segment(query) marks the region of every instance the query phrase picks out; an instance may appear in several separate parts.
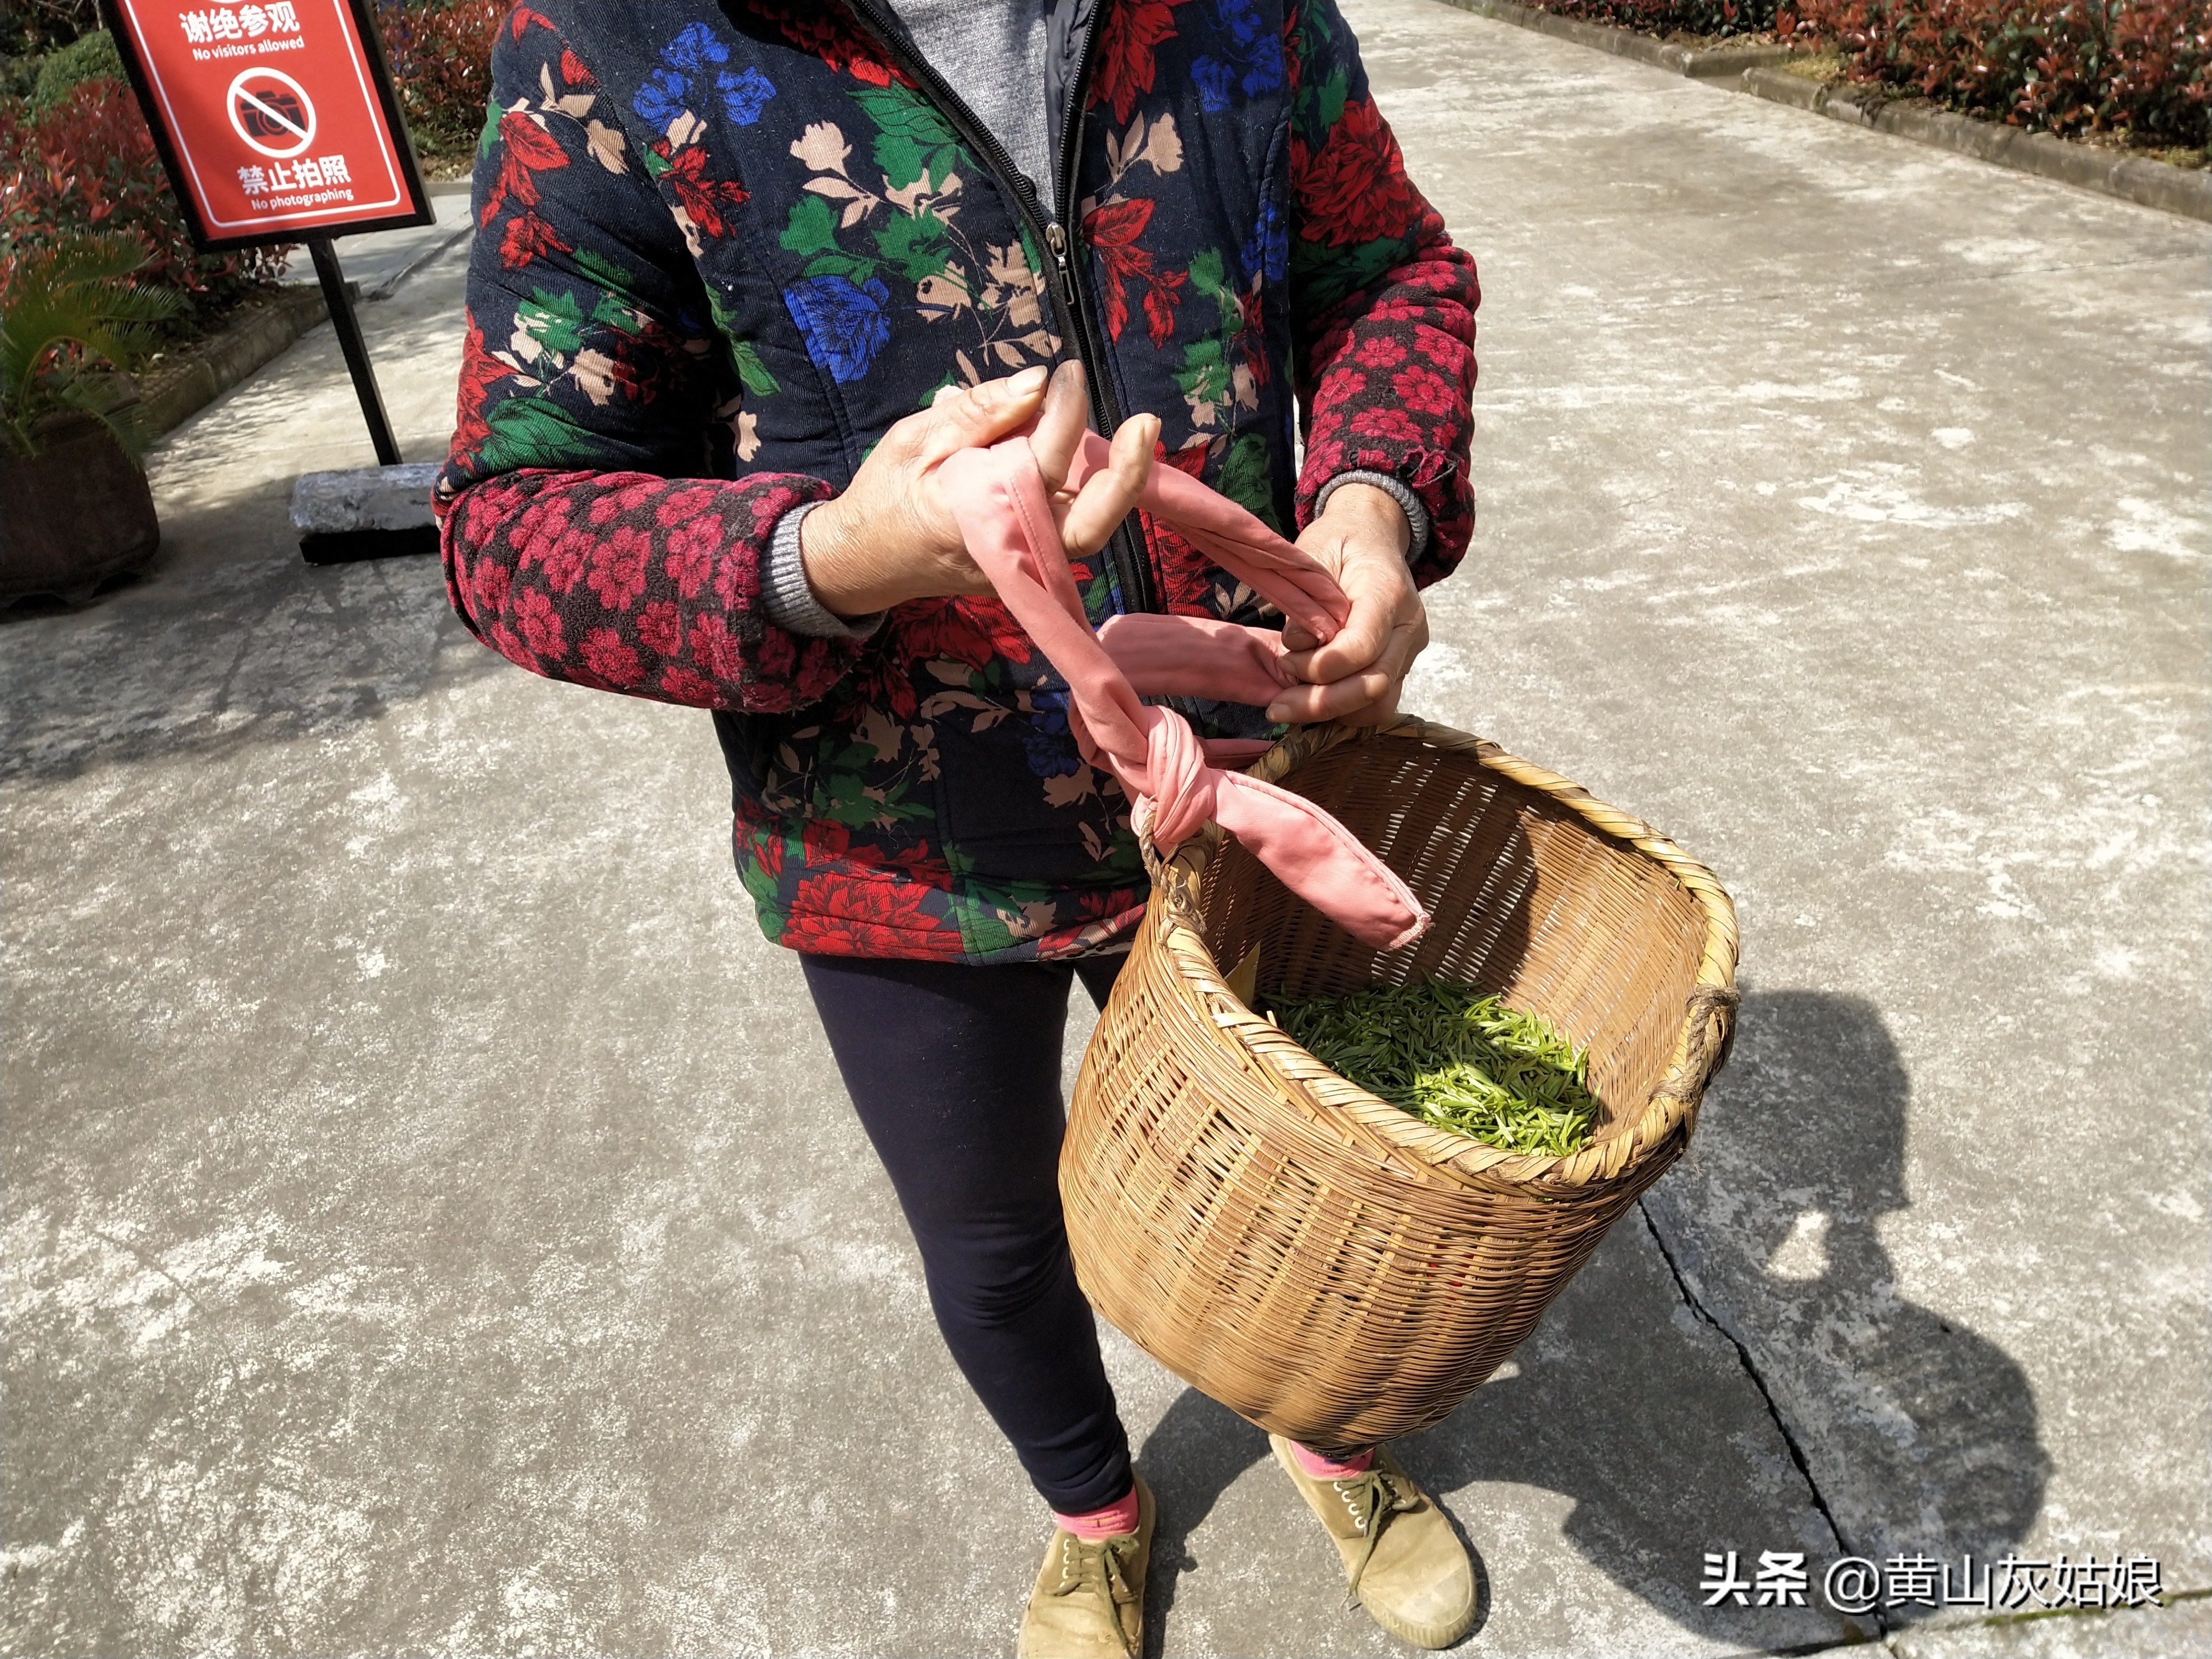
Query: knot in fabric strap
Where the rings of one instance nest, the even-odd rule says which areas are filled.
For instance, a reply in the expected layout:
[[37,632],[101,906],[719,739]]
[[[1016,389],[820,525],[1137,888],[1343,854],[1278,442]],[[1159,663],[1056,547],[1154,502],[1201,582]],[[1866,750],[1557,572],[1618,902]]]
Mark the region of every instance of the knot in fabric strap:
[[1145,770],[1144,798],[1152,805],[1152,835],[1163,855],[1172,854],[1186,838],[1217,817],[1215,781],[1222,775],[1207,763],[1200,741],[1184,717],[1172,710],[1153,709]]
[[[1364,942],[1384,950],[1402,947],[1424,932],[1430,918],[1401,879],[1325,811],[1300,797],[1210,763],[1206,746],[1179,713],[1144,703],[1144,695],[1197,696],[1264,705],[1291,677],[1278,634],[1202,618],[1152,616],[1117,619],[1099,634],[1091,630],[1029,440],[1020,436],[951,455],[938,471],[939,484],[971,555],[1006,605],[1070,686],[1072,726],[1085,759],[1114,773],[1134,801],[1151,803],[1152,840],[1168,854],[1209,821],[1219,821],[1292,890]],[[1325,569],[1247,512],[1172,466],[1154,465],[1141,504],[1321,639],[1331,638],[1349,613],[1349,601]],[[1094,434],[1085,434],[1073,477],[1104,467],[1109,446]],[[1220,745],[1223,759],[1239,746]]]

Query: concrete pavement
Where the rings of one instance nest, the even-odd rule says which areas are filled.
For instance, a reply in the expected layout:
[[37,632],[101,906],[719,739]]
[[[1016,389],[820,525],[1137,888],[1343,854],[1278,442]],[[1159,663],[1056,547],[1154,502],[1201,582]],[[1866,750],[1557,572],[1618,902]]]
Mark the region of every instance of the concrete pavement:
[[[1443,1492],[1485,1566],[1486,1620],[1468,1650],[1566,1656],[1812,1650],[1856,1633],[1826,1610],[1701,1607],[1703,1551],[2154,1555],[2171,1589],[2212,1588],[2206,1444],[2206,246],[2201,228],[1723,93],[1434,4],[1349,7],[1410,164],[1484,270],[1476,557],[1432,599],[1437,639],[1408,703],[1565,771],[1711,860],[1742,907],[1748,998],[1734,1068],[1710,1097],[1692,1155],[1612,1237],[1504,1375],[1405,1455]],[[971,1654],[1005,1651],[1043,1537],[1039,1512],[939,1346],[896,1208],[841,1096],[789,957],[761,942],[727,864],[723,775],[703,717],[534,680],[482,651],[448,616],[429,561],[307,569],[284,520],[292,477],[369,459],[327,327],[155,452],[168,550],[153,577],[88,611],[0,624],[5,933],[4,1647],[24,1653],[253,1651]],[[1164,1516],[1154,1593],[1164,1655],[1393,1652],[1332,1583],[1333,1559],[1249,1430],[1109,1336],[1109,1358]],[[434,454],[450,422],[460,260],[448,252],[362,314],[405,451]],[[1898,1624],[1899,1658],[2201,1651],[2212,1632],[2202,1599],[2154,1611],[1986,1626],[1969,1609]]]

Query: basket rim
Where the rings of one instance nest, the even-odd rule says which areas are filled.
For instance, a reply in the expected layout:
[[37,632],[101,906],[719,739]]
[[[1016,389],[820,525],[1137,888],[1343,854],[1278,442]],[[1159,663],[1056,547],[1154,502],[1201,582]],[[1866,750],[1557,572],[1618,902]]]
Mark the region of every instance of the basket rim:
[[1342,1078],[1235,996],[1209,949],[1197,901],[1200,882],[1225,837],[1218,824],[1208,824],[1162,861],[1148,856],[1159,903],[1161,945],[1171,952],[1213,1024],[1235,1037],[1273,1079],[1341,1122],[1355,1138],[1401,1168],[1409,1153],[1420,1169],[1451,1180],[1571,1189],[1605,1183],[1691,1130],[1705,1085],[1725,1061],[1733,1035],[1740,936],[1732,900],[1710,869],[1642,820],[1595,798],[1565,776],[1517,757],[1488,739],[1413,716],[1401,715],[1388,725],[1353,727],[1334,722],[1295,728],[1247,769],[1249,775],[1274,784],[1309,761],[1346,744],[1395,739],[1472,756],[1480,765],[1553,800],[1601,834],[1656,864],[1698,902],[1706,922],[1701,957],[1667,1069],[1640,1112],[1617,1132],[1567,1155],[1514,1153],[1425,1123]]

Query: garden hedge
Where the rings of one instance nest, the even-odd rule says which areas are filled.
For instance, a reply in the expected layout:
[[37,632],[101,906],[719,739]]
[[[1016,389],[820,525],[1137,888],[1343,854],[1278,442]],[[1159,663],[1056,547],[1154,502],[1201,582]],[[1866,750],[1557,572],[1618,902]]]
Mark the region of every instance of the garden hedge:
[[1544,10],[1662,35],[1676,33],[1708,37],[1765,33],[1840,54],[1844,76],[2027,128],[2065,135],[2119,133],[2138,145],[2205,149],[2212,138],[2212,9],[2207,0],[1525,0]]
[[409,127],[426,163],[465,172],[485,119],[490,88],[489,59],[493,40],[511,5],[505,0],[379,0],[376,21]]
[[2124,134],[2137,144],[2205,149],[2212,136],[2212,9],[2204,0],[1793,0],[1792,33],[1838,48],[1848,76],[1925,96],[1955,109],[1983,112],[2016,125],[2070,136],[2093,132]]
[[1586,21],[1607,23],[1660,36],[1679,33],[1704,37],[1729,37],[1770,33],[1778,27],[1778,0],[1519,0],[1538,9]]
[[139,280],[179,294],[185,303],[171,331],[191,334],[278,274],[284,251],[264,248],[210,256],[197,253],[170,191],[144,119],[125,82],[101,74],[76,84],[43,107],[32,99],[10,98],[0,103],[0,306],[21,264],[29,256],[90,230],[131,232],[148,250]]

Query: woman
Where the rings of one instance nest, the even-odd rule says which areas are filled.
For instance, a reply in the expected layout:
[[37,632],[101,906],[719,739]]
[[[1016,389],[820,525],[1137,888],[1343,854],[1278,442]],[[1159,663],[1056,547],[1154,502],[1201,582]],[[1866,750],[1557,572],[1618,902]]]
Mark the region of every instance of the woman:
[[[1466,471],[1474,270],[1407,179],[1333,0],[1002,0],[751,4],[520,4],[501,30],[474,203],[477,222],[459,426],[441,492],[452,602],[477,636],[525,667],[577,683],[712,709],[734,783],[736,862],[769,936],[795,950],[856,1108],[900,1194],[949,1347],[1053,1511],[1057,1529],[1021,1627],[1025,1656],[1137,1653],[1153,1507],[1131,1457],[1068,1257],[1053,1173],[1062,1128],[1059,1045],[1072,981],[1102,1000],[1140,914],[1146,885],[1118,786],[1084,763],[1068,732],[1065,685],[992,599],[936,494],[934,468],[960,447],[1030,434],[1093,621],[1142,608],[1282,625],[1251,593],[1133,507],[1152,465],[1183,467],[1282,529],[1334,571],[1355,606],[1341,635],[1291,659],[1304,682],[1264,710],[1192,708],[1201,732],[1249,736],[1291,720],[1388,719],[1426,629],[1416,589],[1457,562],[1472,526]],[[1447,1520],[1383,1450],[1276,1445],[1278,1460],[1337,1542],[1364,1606],[1406,1639],[1445,1646],[1473,1622],[1473,1576]],[[1113,434],[1114,465],[1075,492],[1060,487],[1085,423]]]

